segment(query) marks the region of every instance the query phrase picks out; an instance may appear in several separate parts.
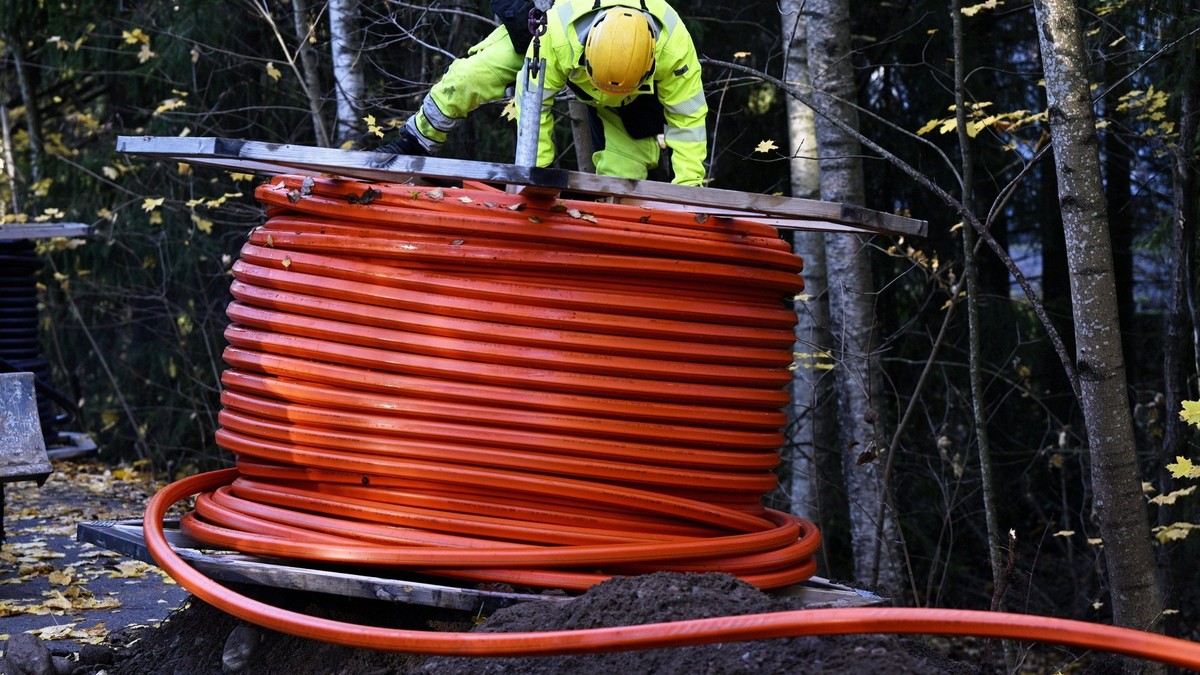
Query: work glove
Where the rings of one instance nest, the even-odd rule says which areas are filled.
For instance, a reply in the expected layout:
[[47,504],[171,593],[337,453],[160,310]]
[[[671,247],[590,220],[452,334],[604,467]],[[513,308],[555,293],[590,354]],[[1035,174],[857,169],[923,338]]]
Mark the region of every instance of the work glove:
[[429,156],[429,152],[424,148],[416,137],[413,131],[407,126],[401,126],[394,140],[377,148],[376,151],[385,153],[402,155],[419,156]]

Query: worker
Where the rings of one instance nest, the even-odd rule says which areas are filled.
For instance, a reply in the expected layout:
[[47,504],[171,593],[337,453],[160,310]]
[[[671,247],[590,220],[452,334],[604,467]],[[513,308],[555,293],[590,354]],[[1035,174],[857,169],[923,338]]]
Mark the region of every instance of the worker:
[[488,100],[502,97],[506,87],[516,81],[519,100],[525,78],[517,76],[527,56],[545,59],[543,107],[541,113],[537,166],[548,166],[555,158],[550,108],[557,93],[565,87],[588,106],[595,151],[592,158],[598,174],[643,179],[660,161],[659,135],[671,152],[672,183],[688,185],[703,185],[707,150],[706,118],[708,109],[703,89],[699,61],[690,36],[676,11],[663,0],[559,0],[546,15],[546,32],[535,44],[522,21],[529,13],[521,7],[533,3],[495,0],[492,8],[505,23],[469,51],[467,58],[454,61],[444,78],[426,96],[420,111],[401,128],[398,138],[379,150],[404,154],[435,154],[450,132],[476,107]]

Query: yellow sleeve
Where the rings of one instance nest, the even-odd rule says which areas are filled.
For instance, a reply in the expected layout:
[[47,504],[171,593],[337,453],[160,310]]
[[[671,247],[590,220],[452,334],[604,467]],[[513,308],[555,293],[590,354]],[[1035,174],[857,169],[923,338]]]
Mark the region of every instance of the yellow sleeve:
[[667,126],[665,134],[667,146],[672,150],[673,183],[702,186],[705,176],[704,162],[707,155],[707,136],[706,121],[708,109],[702,81],[700,64],[689,34],[680,26],[668,36],[660,51],[660,62],[656,72],[656,89],[664,110]]

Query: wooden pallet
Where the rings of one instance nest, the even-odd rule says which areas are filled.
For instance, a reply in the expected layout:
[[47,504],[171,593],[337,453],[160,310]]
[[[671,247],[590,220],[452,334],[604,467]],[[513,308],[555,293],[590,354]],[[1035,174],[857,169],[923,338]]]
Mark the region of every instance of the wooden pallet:
[[[267,558],[211,549],[179,532],[177,520],[163,524],[167,540],[181,557],[198,570],[216,580],[296,590],[485,613],[523,602],[562,602],[571,597],[558,592],[542,594],[510,592],[448,585],[426,579],[382,577],[346,568],[304,566],[296,561]],[[77,529],[77,539],[151,564],[155,563],[146,547],[141,520],[81,522]],[[781,595],[800,598],[802,606],[813,608],[885,605],[888,601],[872,593],[833,583],[825,579],[814,577],[808,581],[775,592]]]

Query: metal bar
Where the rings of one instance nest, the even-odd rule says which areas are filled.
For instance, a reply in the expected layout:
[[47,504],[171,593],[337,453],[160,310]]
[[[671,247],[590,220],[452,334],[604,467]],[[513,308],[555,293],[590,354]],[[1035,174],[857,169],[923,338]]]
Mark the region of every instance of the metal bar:
[[541,114],[543,103],[542,98],[544,89],[546,60],[542,58],[535,62],[532,57],[527,57],[520,76],[524,78],[523,91],[520,102],[518,131],[515,156],[515,165],[530,167],[536,166],[537,161]]
[[[552,192],[567,191],[611,197],[640,199],[688,206],[688,210],[702,215],[716,209],[733,209],[757,217],[775,218],[786,229],[807,229],[806,221],[845,226],[851,231],[891,235],[926,236],[926,221],[875,211],[860,206],[712,188],[692,187],[645,180],[636,180],[564,170],[432,157],[422,157],[206,137],[180,137],[120,136],[116,145],[119,152],[242,170],[256,166],[277,168],[282,172],[305,172],[384,182],[403,182],[413,175],[450,180],[470,180],[536,187]],[[528,196],[537,200],[545,191]]]
[[83,223],[69,222],[60,222],[48,223],[16,223],[0,224],[0,241],[13,241],[31,239],[40,239],[60,237],[75,237],[86,236],[91,233],[91,226]]

